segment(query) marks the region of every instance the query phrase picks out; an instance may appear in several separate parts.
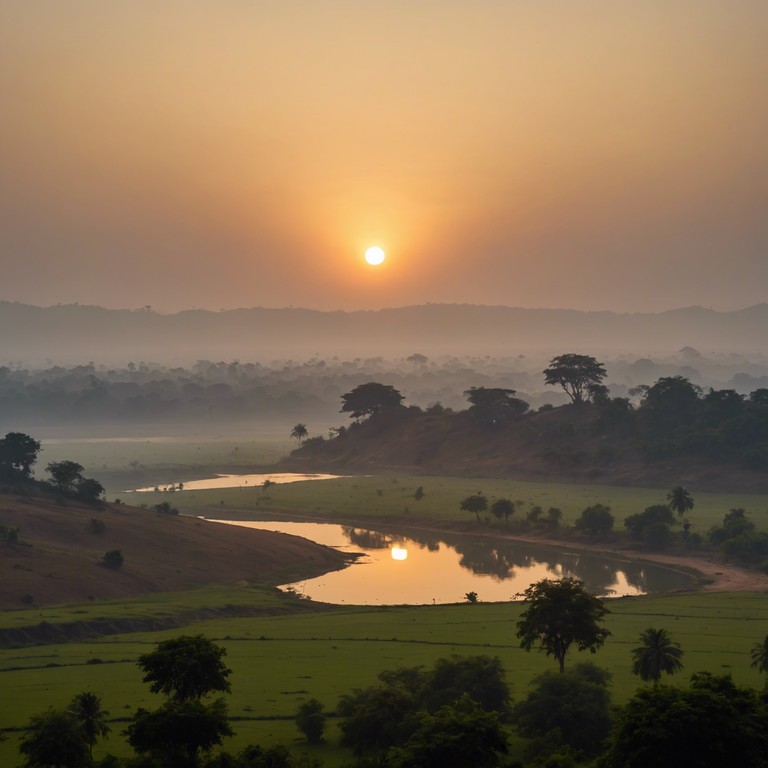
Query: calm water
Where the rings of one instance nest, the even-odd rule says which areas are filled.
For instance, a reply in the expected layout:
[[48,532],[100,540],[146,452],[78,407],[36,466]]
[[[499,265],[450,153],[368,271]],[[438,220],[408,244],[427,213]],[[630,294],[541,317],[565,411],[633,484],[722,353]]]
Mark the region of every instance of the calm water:
[[575,577],[584,581],[589,591],[600,596],[620,596],[662,592],[690,588],[694,579],[684,572],[645,563],[581,552],[480,536],[409,531],[407,536],[354,527],[323,523],[215,521],[247,527],[288,533],[348,552],[364,553],[363,557],[347,568],[312,579],[283,586],[322,602],[373,605],[450,603],[463,601],[466,592],[475,591],[481,601],[507,601],[513,599],[533,582],[543,578]]
[[[266,482],[278,484],[306,481],[333,479],[340,477],[336,475],[322,474],[287,473],[273,473],[271,474],[219,474],[214,477],[184,482],[183,487],[184,491],[245,487],[251,488],[261,486]],[[124,492],[151,492],[158,488],[163,489],[169,486],[177,486],[179,483],[161,483],[156,486],[144,487]]]

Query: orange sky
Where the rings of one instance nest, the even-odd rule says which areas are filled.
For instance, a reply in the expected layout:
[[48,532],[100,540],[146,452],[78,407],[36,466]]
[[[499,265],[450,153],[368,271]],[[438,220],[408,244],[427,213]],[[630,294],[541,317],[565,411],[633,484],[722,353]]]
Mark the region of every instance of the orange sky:
[[[0,299],[46,304],[77,301],[116,307],[152,306],[164,312],[188,307],[287,306],[352,309],[434,302],[454,302],[651,311],[696,303],[728,310],[765,300],[768,281],[768,54],[768,4],[763,1],[645,0],[641,3],[604,1],[507,0],[219,2],[128,0],[5,0],[0,6],[0,249],[4,275]],[[378,269],[364,265],[362,252],[373,243],[385,248],[389,259]]]

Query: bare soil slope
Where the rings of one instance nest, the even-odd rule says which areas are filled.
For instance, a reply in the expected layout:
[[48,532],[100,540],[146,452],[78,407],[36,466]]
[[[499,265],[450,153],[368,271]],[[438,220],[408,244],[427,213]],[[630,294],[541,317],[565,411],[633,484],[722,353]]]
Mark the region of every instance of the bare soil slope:
[[[348,563],[344,555],[301,538],[273,532],[253,531],[181,516],[173,516],[125,505],[105,504],[98,508],[69,501],[64,506],[49,498],[0,495],[0,525],[20,527],[19,543],[13,546],[0,541],[0,608],[19,608],[31,600],[36,605],[48,605],[105,598],[120,598],[161,591],[181,590],[212,583],[233,583],[242,582],[272,584],[338,569]],[[120,549],[125,559],[120,570],[111,570],[98,563],[104,552]],[[95,534],[89,525],[92,518],[103,520],[105,530]]]

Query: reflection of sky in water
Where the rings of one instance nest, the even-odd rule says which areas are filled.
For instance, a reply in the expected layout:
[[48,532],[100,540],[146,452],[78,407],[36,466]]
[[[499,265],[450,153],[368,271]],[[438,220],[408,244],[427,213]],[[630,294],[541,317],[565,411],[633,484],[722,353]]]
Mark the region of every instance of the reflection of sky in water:
[[[335,479],[340,476],[323,474],[273,473],[271,474],[221,474],[214,477],[197,480],[191,480],[183,483],[184,491],[202,490],[228,488],[259,488],[266,481],[276,484],[280,484],[304,481]],[[124,492],[153,492],[157,487],[162,488],[179,485],[175,483],[159,483],[153,486],[144,487]]]
[[625,596],[684,588],[691,585],[690,576],[664,567],[604,557],[590,553],[558,551],[554,548],[481,536],[411,532],[407,536],[333,524],[247,521],[220,521],[247,527],[288,533],[348,552],[363,552],[365,556],[348,568],[287,586],[318,601],[354,604],[420,604],[461,602],[467,592],[475,591],[483,602],[512,600],[533,582],[545,578],[575,577],[583,580],[592,593],[602,596]]

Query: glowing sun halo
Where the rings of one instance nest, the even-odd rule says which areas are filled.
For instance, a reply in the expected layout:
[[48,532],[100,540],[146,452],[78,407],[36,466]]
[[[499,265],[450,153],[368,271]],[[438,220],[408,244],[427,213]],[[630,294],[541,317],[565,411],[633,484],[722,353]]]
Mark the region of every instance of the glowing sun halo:
[[387,256],[381,247],[374,246],[367,249],[365,253],[365,260],[369,265],[376,266],[382,264]]

